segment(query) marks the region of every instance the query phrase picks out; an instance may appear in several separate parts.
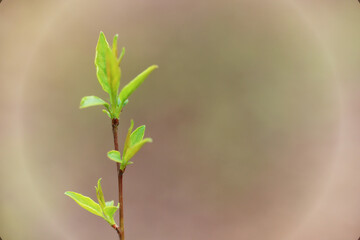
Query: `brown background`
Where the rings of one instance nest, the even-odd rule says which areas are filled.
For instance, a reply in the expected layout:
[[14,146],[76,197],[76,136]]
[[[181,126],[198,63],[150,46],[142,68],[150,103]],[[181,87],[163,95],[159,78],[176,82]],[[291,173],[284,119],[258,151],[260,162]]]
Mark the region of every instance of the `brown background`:
[[123,64],[122,86],[151,63],[160,66],[131,98],[120,119],[120,139],[122,143],[131,118],[138,124],[147,124],[147,136],[154,138],[154,143],[145,147],[135,158],[125,177],[125,223],[127,239],[167,239],[288,240],[319,239],[334,240],[357,239],[360,234],[360,131],[359,98],[360,28],[360,7],[358,1],[318,1],[186,0],[112,0],[96,1],[82,0],[47,1],[4,0],[0,6],[0,234],[4,240],[33,239],[39,240],[76,239],[117,239],[116,233],[101,219],[88,213],[63,194],[67,190],[76,191],[95,198],[95,183],[101,176],[107,200],[116,199],[116,165],[105,157],[105,153],[112,148],[110,120],[97,108],[79,111],[78,104],[83,95],[105,96],[97,82],[93,62],[96,42],[101,29],[109,38],[119,32],[119,45],[127,48]]

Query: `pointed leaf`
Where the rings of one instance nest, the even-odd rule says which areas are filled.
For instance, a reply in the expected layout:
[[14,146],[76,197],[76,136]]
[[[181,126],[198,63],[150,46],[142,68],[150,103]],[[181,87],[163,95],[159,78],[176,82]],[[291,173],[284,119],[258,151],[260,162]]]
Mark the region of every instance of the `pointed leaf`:
[[122,103],[122,108],[126,106],[128,104],[129,100],[127,98],[123,104]]
[[120,115],[122,108],[121,106],[117,105],[114,111],[113,117],[114,116],[113,118],[117,118],[118,119]]
[[106,217],[106,219],[105,220],[109,222],[110,225],[114,225],[115,224],[114,215],[118,209],[119,208],[119,204],[116,208],[116,206],[108,206],[104,208],[104,214]]
[[107,154],[108,158],[116,162],[121,163],[122,163],[121,156],[120,157],[120,152],[115,150],[111,150],[113,151],[109,151]]
[[105,201],[101,185],[101,177],[98,181],[96,189],[96,193],[98,200],[99,203],[101,208],[104,208],[105,206]]
[[108,51],[111,51],[109,45],[103,32],[100,32],[100,33],[96,49],[95,63],[97,76],[98,80],[104,91],[110,94],[110,88],[108,79],[108,75],[106,69],[107,66],[106,61],[106,56]]
[[109,118],[112,119],[110,112],[107,110],[103,109],[103,112],[106,113]]
[[107,78],[109,82],[111,104],[115,106],[116,106],[117,102],[117,95],[120,84],[120,80],[121,74],[120,67],[119,69],[117,58],[111,50],[109,48],[106,53],[106,68]]
[[68,191],[64,194],[70,197],[76,202],[83,208],[92,213],[98,216],[103,217],[103,215],[100,206],[90,198],[82,195],[81,194],[69,191]]
[[81,109],[84,108],[95,106],[102,105],[108,108],[109,106],[109,104],[107,102],[96,96],[86,96],[81,99],[80,106]]
[[119,95],[121,102],[123,102],[127,99],[128,99],[131,94],[139,87],[152,71],[159,67],[157,65],[153,65],[149,67],[144,71],[137,76],[129,83],[122,89]]
[[128,130],[127,136],[124,144],[123,155],[124,156],[130,144],[130,138],[132,130],[134,125],[134,121],[132,120],[131,119],[131,124],[129,129]]
[[118,53],[117,46],[118,34],[116,34],[113,39],[112,50],[115,56],[117,57]]
[[114,201],[113,200],[112,201],[108,201],[104,204],[108,207],[111,206],[114,206]]
[[150,142],[148,143],[152,142],[152,140],[151,138],[147,138],[145,139],[144,139],[133,146],[128,148],[124,157],[124,160],[126,164],[140,149],[141,149],[144,144]]
[[123,47],[118,60],[118,62],[119,66],[124,56],[125,52],[125,48]]
[[134,131],[133,132],[130,137],[130,147],[136,144],[142,140],[144,136],[145,130],[145,125],[143,125],[139,127]]
[[[118,107],[117,110],[119,115],[122,111],[122,110],[127,104],[129,102],[128,99],[124,101],[126,102],[122,103],[120,99],[118,97]],[[118,114],[117,116],[119,116]]]

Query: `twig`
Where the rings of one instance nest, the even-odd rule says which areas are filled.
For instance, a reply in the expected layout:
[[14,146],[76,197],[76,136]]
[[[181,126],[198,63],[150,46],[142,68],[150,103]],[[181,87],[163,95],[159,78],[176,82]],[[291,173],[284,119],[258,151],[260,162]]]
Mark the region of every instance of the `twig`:
[[[124,173],[120,168],[120,163],[116,163],[118,179],[118,191],[120,207],[119,214],[120,230],[118,226],[114,227],[118,234],[120,240],[125,240],[124,233],[124,226],[123,207],[123,173]],[[114,146],[115,150],[119,151],[118,142],[118,131],[119,119],[115,118],[113,119],[112,120],[112,129],[114,141]]]

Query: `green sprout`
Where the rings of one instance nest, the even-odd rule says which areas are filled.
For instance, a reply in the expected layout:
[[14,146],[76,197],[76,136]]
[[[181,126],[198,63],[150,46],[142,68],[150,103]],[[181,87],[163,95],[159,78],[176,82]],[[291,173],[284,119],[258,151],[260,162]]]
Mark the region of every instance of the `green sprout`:
[[[132,131],[134,124],[133,119],[127,134],[123,149],[122,158],[118,145],[118,134],[119,116],[123,109],[128,104],[128,99],[132,94],[144,81],[152,71],[159,67],[156,65],[152,65],[138,75],[119,91],[120,86],[121,72],[120,64],[125,54],[125,48],[122,48],[120,55],[118,54],[117,43],[118,35],[114,35],[112,47],[111,48],[103,32],[100,32],[99,39],[96,48],[95,62],[97,78],[102,88],[109,96],[108,102],[96,96],[87,96],[82,98],[80,104],[80,109],[95,106],[102,106],[106,108],[102,110],[112,121],[112,129],[114,140],[114,149],[107,153],[108,158],[116,162],[119,190],[119,203],[114,207],[114,201],[105,201],[101,185],[101,177],[98,181],[96,189],[97,203],[90,198],[78,193],[69,191],[64,193],[70,197],[83,208],[93,214],[103,218],[106,221],[117,231],[120,240],[124,240],[123,194],[122,189],[123,175],[127,166],[134,163],[130,159],[147,143],[153,142],[151,138],[144,138],[145,130],[145,124]],[[114,216],[118,209],[120,209],[119,218],[119,226],[115,223]]]
[[99,82],[105,92],[109,94],[109,103],[96,96],[87,96],[83,97],[80,103],[80,108],[85,108],[99,105],[103,105],[106,109],[102,110],[112,119],[118,119],[122,109],[127,103],[130,96],[144,81],[149,75],[153,71],[159,66],[153,65],[149,67],[137,76],[119,91],[121,74],[121,69],[119,66],[125,53],[125,48],[123,48],[119,57],[118,58],[117,41],[118,35],[114,36],[112,48],[109,45],[104,34],[101,31],[96,49],[95,63],[97,76]]
[[66,195],[70,197],[82,207],[88,211],[96,215],[101,217],[105,220],[112,226],[116,225],[114,218],[114,215],[119,208],[119,204],[116,206],[114,206],[114,201],[110,201],[106,202],[105,201],[101,186],[101,177],[98,181],[98,184],[96,188],[95,186],[97,198],[99,203],[97,203],[90,198],[82,195],[81,194],[69,191],[65,192]]

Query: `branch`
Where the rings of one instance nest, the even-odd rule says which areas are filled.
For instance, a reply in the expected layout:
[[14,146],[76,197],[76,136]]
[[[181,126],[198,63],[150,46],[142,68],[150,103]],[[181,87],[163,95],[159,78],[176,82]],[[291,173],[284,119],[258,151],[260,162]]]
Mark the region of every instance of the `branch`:
[[[115,227],[113,226],[117,232],[120,240],[125,240],[124,233],[124,226],[123,207],[123,171],[121,171],[120,167],[120,163],[116,163],[118,179],[118,191],[120,207],[119,214],[120,230],[119,227],[115,225]],[[119,119],[115,118],[113,119],[112,120],[112,129],[114,141],[114,146],[115,150],[119,151],[118,140],[118,131]]]

